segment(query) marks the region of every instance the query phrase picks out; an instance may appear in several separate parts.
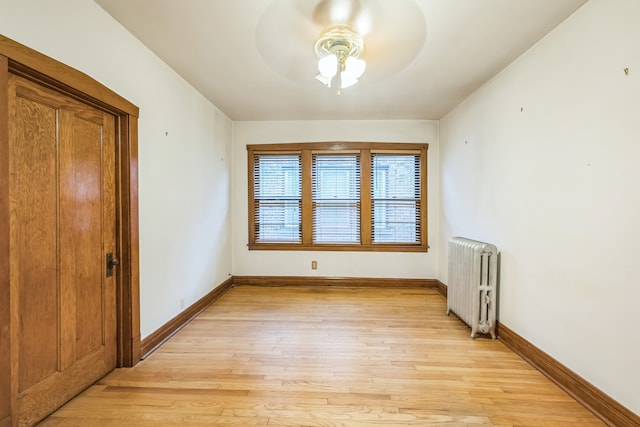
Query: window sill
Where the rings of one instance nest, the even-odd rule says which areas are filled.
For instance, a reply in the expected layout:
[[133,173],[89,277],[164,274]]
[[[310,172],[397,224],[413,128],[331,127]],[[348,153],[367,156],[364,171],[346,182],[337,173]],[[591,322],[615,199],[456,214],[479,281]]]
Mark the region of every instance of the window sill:
[[297,244],[269,243],[256,243],[252,244],[248,244],[248,249],[253,250],[305,251],[340,251],[363,252],[428,252],[428,246],[415,244],[411,245],[393,245],[387,244],[365,245],[350,245],[328,244],[315,244],[311,245]]

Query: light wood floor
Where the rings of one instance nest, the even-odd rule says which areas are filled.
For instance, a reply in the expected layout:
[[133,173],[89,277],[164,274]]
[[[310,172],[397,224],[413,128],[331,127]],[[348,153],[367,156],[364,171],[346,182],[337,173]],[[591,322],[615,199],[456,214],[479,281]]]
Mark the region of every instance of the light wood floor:
[[349,289],[289,287],[264,288],[246,286],[232,289],[136,368],[116,370],[45,420],[41,426],[201,426],[205,425],[300,426],[603,426],[600,421],[498,341],[469,338],[470,330],[453,316],[446,317],[446,300],[433,290]]

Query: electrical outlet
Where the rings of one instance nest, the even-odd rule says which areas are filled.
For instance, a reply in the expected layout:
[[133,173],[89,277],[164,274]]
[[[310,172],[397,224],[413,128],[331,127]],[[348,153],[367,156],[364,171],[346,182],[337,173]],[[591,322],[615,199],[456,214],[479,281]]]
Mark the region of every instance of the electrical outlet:
[[311,263],[311,268],[312,270],[316,270],[317,268],[317,261],[315,260],[314,259]]

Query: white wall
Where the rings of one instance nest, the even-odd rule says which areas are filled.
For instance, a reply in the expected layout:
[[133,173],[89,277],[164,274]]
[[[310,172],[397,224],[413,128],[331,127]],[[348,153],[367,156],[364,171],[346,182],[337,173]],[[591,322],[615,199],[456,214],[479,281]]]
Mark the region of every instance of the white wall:
[[[640,28],[640,3],[636,0],[591,0],[560,26],[440,121],[441,195],[440,273],[446,284],[446,241],[455,234],[496,243],[502,254],[500,302],[500,321],[633,411],[640,415],[640,322],[637,314],[640,301],[640,286],[637,266],[640,258]],[[628,77],[622,70],[629,67]]]
[[86,0],[0,0],[0,33],[84,72],[140,107],[139,134],[140,269],[141,277],[141,333],[144,338],[181,311],[181,298],[187,307],[226,279],[231,272],[230,213],[229,201],[232,127],[231,121],[153,54],[94,2]]
[[[438,124],[432,121],[318,121],[257,122],[233,122],[234,141],[233,158],[233,190],[232,203],[234,215],[233,220],[233,275],[333,276],[350,277],[432,278],[437,277],[438,255],[437,247],[438,213],[437,207],[438,197]],[[428,230],[429,242],[432,246],[428,253],[337,252],[316,251],[249,251],[246,246],[248,241],[248,217],[247,156],[246,145],[251,144],[301,142],[319,142],[324,141],[350,141],[428,143]],[[311,270],[311,260],[318,260],[318,270]]]

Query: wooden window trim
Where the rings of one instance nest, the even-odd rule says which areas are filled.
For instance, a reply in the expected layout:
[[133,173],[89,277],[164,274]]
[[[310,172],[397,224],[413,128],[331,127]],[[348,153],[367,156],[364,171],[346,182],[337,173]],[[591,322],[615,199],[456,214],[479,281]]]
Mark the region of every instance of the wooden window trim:
[[[427,156],[428,144],[402,143],[346,142],[318,142],[316,143],[296,143],[247,145],[248,157],[248,250],[337,251],[405,252],[428,252],[427,177]],[[319,153],[360,153],[361,177],[360,205],[361,209],[361,244],[313,244],[312,239],[312,185],[311,180],[312,154]],[[420,211],[421,239],[420,243],[372,243],[371,231],[372,227],[371,220],[371,153],[419,154],[421,163],[421,188]],[[289,154],[298,152],[301,156],[302,174],[302,223],[301,228],[302,234],[301,243],[256,243],[254,200],[254,179],[253,172],[254,155],[267,153]]]

